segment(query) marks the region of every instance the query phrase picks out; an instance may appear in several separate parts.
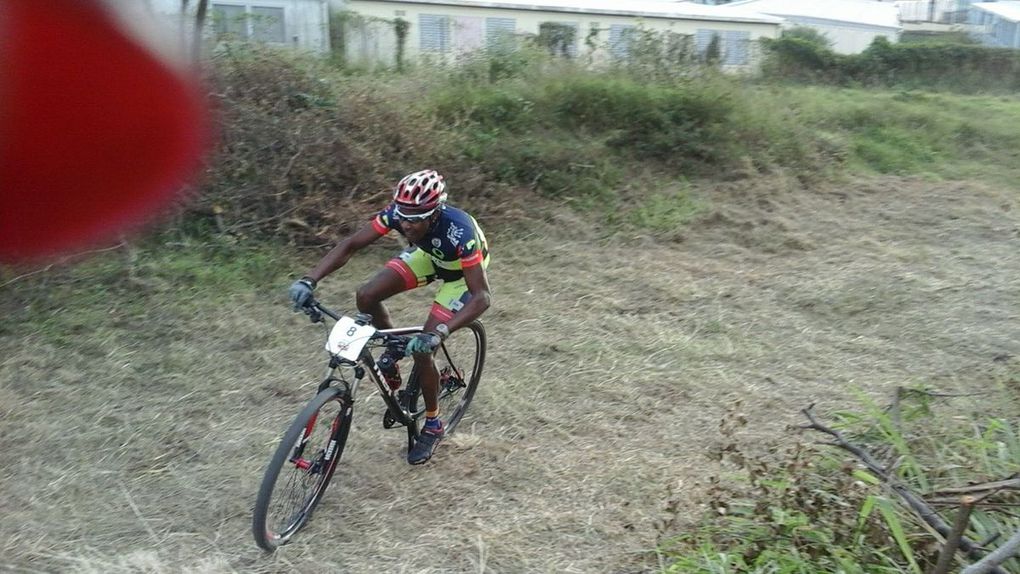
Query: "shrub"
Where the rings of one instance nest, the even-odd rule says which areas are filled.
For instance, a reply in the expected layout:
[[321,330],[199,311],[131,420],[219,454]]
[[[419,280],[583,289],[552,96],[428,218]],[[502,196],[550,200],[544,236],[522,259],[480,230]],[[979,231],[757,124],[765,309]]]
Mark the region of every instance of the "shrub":
[[872,85],[906,87],[921,87],[968,92],[995,90],[1002,91],[1013,91],[1020,88],[1020,55],[1014,50],[958,43],[914,43],[894,44],[884,37],[878,37],[863,53],[852,55],[840,55],[818,42],[801,34],[763,41],[767,60],[762,67],[765,77],[774,79],[830,83],[840,85]]

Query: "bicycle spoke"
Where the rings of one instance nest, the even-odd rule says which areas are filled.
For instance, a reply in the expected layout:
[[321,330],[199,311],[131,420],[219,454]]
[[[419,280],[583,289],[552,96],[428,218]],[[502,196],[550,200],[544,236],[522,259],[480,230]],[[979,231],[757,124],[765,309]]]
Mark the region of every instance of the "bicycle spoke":
[[[345,403],[326,394],[321,399],[317,397],[292,425],[288,433],[290,445],[286,448],[281,444],[266,474],[256,506],[256,516],[253,527],[256,540],[263,549],[271,550],[284,543],[306,523],[328,484],[343,448],[349,426],[349,411],[345,413]],[[325,459],[328,451],[331,456],[330,460]]]
[[[440,376],[440,383],[438,401],[442,419],[451,432],[463,415],[474,394],[484,361],[484,329],[477,323],[457,331],[448,337],[435,359]],[[424,408],[423,403],[414,403],[419,410]],[[416,393],[421,391],[415,388]]]

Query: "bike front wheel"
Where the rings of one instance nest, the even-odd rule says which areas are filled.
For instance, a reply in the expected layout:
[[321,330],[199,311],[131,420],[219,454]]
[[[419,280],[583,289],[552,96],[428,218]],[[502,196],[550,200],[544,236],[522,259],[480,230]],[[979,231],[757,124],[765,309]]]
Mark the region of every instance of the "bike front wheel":
[[291,537],[306,524],[332,478],[342,454],[350,428],[353,408],[349,397],[339,389],[327,388],[318,394],[301,412],[286,431],[264,475],[254,509],[253,534],[258,547],[271,552],[290,541]]
[[[451,334],[435,354],[435,363],[440,375],[438,404],[447,434],[452,432],[464,415],[473,398],[478,386],[484,365],[486,349],[486,335],[483,325],[477,320]],[[409,409],[412,413],[422,414],[425,408],[417,373],[413,371],[408,385]]]

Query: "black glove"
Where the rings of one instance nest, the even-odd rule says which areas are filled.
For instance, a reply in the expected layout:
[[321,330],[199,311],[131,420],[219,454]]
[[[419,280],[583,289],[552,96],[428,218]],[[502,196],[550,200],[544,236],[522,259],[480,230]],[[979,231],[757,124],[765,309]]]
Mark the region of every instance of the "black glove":
[[289,296],[294,305],[293,310],[296,312],[305,307],[312,298],[313,291],[316,287],[316,283],[312,278],[304,277],[293,283],[289,289]]

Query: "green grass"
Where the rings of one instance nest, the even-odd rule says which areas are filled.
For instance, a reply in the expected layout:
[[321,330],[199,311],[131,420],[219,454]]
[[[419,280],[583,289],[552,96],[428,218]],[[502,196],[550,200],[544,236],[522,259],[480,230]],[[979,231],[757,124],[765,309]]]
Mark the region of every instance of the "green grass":
[[167,240],[171,236],[156,236],[143,241],[130,249],[104,253],[33,276],[18,280],[15,270],[2,270],[0,282],[15,281],[3,305],[9,320],[4,323],[12,334],[26,334],[25,329],[29,329],[57,345],[76,345],[93,337],[92,330],[113,323],[117,329],[135,323],[140,336],[165,336],[152,321],[158,321],[162,305],[189,305],[198,313],[207,313],[220,304],[223,293],[275,293],[286,280],[280,270],[289,268],[278,249],[267,249],[257,244],[242,245],[223,239],[209,241],[181,243]]
[[[721,490],[709,513],[693,529],[660,545],[669,573],[701,572],[915,574],[930,570],[938,554],[928,529],[898,496],[886,488],[851,455],[834,448],[796,446],[776,462],[750,461],[741,454],[742,446],[735,443],[728,450],[747,480],[746,489]],[[861,409],[836,413],[834,422],[822,422],[843,433],[847,440],[885,461],[896,459],[894,477],[917,494],[931,500],[938,489],[1004,479],[1020,472],[1020,428],[1015,419],[1018,405],[1015,400],[1016,373],[1004,373],[986,387],[1001,400],[993,410],[964,415],[954,402],[967,399],[937,399],[926,387],[901,390],[899,399],[891,410],[863,396]],[[965,535],[974,540],[984,540],[994,534],[1013,532],[1020,526],[1020,520],[1007,509],[1016,502],[1016,494],[1002,490],[984,506],[978,504]],[[947,524],[952,524],[956,505],[933,505]],[[1020,565],[1016,559],[1003,565],[1010,571]]]
[[1012,128],[1020,121],[1020,100],[1014,97],[974,96],[895,91],[869,91],[835,88],[801,87],[778,93],[805,126],[829,133],[848,143],[849,165],[854,171],[905,174],[931,174],[946,179],[981,179],[998,184],[1015,181],[1020,172],[1020,164],[1017,160],[1020,132]]

